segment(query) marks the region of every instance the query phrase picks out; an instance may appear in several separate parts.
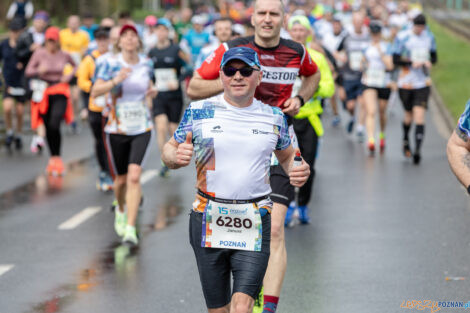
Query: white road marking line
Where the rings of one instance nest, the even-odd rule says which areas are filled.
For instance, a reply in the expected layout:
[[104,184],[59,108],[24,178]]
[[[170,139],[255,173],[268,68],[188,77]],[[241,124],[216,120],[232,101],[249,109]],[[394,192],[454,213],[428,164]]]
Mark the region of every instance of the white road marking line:
[[14,265],[8,264],[2,264],[4,265],[0,265],[0,276],[1,276],[10,270],[14,267]]
[[63,223],[59,225],[58,229],[61,230],[70,230],[75,228],[88,219],[102,210],[102,208],[98,206],[99,207],[88,207],[83,210],[69,219]]
[[140,182],[141,182],[142,186],[158,175],[158,170],[152,169],[154,170],[148,170],[142,173]]

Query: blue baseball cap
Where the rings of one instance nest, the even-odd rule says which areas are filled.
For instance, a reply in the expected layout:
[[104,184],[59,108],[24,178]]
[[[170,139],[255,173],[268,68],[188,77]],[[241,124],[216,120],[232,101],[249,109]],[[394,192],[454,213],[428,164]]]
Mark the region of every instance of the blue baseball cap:
[[222,67],[230,61],[233,60],[240,60],[244,62],[250,66],[255,66],[255,65],[261,68],[261,67],[257,53],[253,49],[246,47],[233,47],[235,48],[231,48],[225,52],[222,59],[221,66]]
[[168,19],[164,18],[161,18],[157,20],[156,25],[156,26],[160,25],[164,26],[168,29],[171,29],[172,28],[172,24],[171,23]]

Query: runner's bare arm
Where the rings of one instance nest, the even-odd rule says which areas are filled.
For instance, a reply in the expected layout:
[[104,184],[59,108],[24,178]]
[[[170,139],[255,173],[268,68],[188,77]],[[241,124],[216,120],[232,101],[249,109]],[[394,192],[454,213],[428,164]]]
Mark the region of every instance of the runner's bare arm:
[[301,86],[299,90],[298,95],[302,96],[305,101],[306,102],[311,99],[318,88],[321,77],[321,75],[320,70],[317,70],[315,74],[307,77],[303,77]]
[[109,92],[117,85],[121,83],[128,77],[132,70],[133,69],[127,68],[122,68],[120,72],[114,77],[111,79],[107,81],[101,79],[97,79],[97,80],[93,86],[91,92],[90,96],[94,98],[98,97],[105,94]]
[[302,159],[302,165],[295,167],[293,167],[294,158],[295,154],[295,150],[293,148],[291,144],[289,147],[283,150],[275,150],[274,152],[280,164],[284,170],[289,176],[291,185],[296,187],[300,187],[304,185],[308,178],[310,174],[310,169],[308,164]]
[[190,164],[193,152],[192,133],[188,133],[186,137],[186,141],[182,143],[178,143],[173,137],[163,146],[162,161],[171,169],[177,169],[186,166]]
[[469,139],[465,133],[457,127],[453,133],[448,141],[447,148],[447,154],[449,163],[452,170],[456,176],[463,186],[467,188],[470,184],[470,143]]
[[190,81],[187,91],[188,96],[193,100],[198,100],[208,98],[212,96],[217,95],[223,91],[222,81],[218,78],[213,80],[207,80],[203,79],[197,71],[195,71],[193,76]]

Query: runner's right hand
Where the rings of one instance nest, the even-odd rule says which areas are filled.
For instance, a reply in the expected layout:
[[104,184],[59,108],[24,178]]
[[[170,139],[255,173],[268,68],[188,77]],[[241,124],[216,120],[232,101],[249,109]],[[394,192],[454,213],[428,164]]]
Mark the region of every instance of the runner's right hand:
[[190,164],[193,153],[192,134],[192,132],[189,132],[186,137],[186,141],[180,144],[179,143],[176,153],[176,163],[180,166],[186,166]]
[[117,76],[113,78],[115,83],[115,84],[119,84],[123,82],[130,74],[133,71],[131,70],[133,69],[124,67],[120,71],[117,75]]

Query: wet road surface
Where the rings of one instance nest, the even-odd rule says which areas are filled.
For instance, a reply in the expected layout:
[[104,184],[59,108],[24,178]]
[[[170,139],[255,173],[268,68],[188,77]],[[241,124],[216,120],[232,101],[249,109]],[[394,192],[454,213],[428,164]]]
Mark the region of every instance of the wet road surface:
[[[325,116],[326,134],[321,147],[311,209],[312,224],[305,226],[298,225],[286,231],[288,255],[288,269],[278,312],[358,312],[409,312],[400,306],[404,300],[468,301],[470,245],[470,208],[467,196],[450,172],[445,155],[446,140],[438,131],[433,117],[436,111],[433,107],[428,115],[422,165],[415,166],[403,158],[401,152],[401,109],[396,105],[390,118],[387,150],[383,156],[369,157],[364,146],[357,144],[355,136],[347,136],[343,128],[331,129],[329,116]],[[64,180],[34,176],[42,171],[45,162],[29,161],[35,172],[25,171],[26,165],[12,174],[11,167],[22,167],[21,159],[12,160],[5,154],[0,155],[1,162],[9,162],[9,167],[1,166],[0,231],[0,313],[106,312],[205,312],[194,256],[188,241],[188,215],[194,195],[195,172],[193,166],[172,172],[169,178],[157,178],[159,160],[155,144],[144,174],[144,201],[139,218],[141,238],[141,247],[131,250],[121,244],[113,229],[113,216],[109,208],[113,195],[96,192],[95,185],[97,167],[93,159],[72,163]],[[88,156],[92,150],[90,133],[84,132],[77,138],[73,148]],[[30,174],[29,182],[14,178],[4,180],[5,175]],[[466,280],[446,280],[446,277],[464,277]],[[456,310],[442,308],[440,312],[451,312]]]

